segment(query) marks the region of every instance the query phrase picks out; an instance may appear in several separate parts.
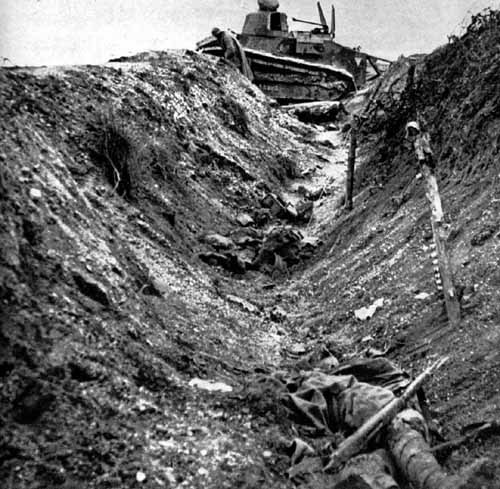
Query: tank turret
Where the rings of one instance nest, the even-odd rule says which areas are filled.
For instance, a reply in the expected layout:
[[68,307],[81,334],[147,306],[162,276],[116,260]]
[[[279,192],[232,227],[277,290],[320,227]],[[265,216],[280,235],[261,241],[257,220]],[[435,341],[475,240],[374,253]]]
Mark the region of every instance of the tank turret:
[[262,11],[269,11],[273,12],[278,10],[279,6],[279,1],[277,0],[258,0],[259,10]]
[[[253,39],[257,36],[263,39],[264,43],[248,47],[254,47],[258,49],[263,49],[267,51],[271,51],[276,48],[277,44],[272,39],[287,37],[289,30],[287,16],[284,12],[278,12],[279,4],[278,0],[259,0],[259,11],[251,13],[246,16],[245,22],[242,30],[243,44]],[[269,43],[265,41],[267,39]]]

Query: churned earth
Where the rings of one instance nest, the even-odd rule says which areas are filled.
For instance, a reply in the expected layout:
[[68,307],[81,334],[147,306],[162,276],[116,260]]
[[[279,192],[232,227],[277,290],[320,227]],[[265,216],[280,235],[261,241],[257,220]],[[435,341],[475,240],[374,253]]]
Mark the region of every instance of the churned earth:
[[[312,144],[316,132],[272,107],[266,97],[227,66],[194,54],[171,55],[160,65],[145,64],[1,70],[3,148],[1,155],[2,254],[1,261],[2,321],[1,477],[7,487],[222,487],[287,486],[285,468],[273,447],[281,432],[276,426],[273,410],[247,399],[245,387],[252,375],[274,370],[291,340],[273,292],[274,278],[255,269],[242,275],[240,255],[234,256],[237,274],[203,262],[197,254],[218,252],[222,236],[241,242],[261,243],[263,229],[281,221],[265,209],[259,226],[252,230],[238,223],[237,218],[261,208],[260,199],[272,191],[279,193],[289,177],[330,162],[332,147]],[[214,392],[197,387],[197,379],[216,382]],[[217,232],[220,240],[206,239]]]
[[[466,35],[418,62],[415,88],[407,87],[408,62],[404,60],[375,88],[361,133],[354,211],[341,208],[347,139],[342,132],[302,124],[281,110],[227,64],[192,53],[163,55],[155,61],[90,66],[0,70],[2,148],[0,152],[0,298],[1,302],[0,349],[0,478],[7,488],[307,487],[307,481],[290,481],[288,442],[305,431],[291,422],[275,391],[259,389],[259,379],[277,371],[309,369],[310,359],[333,355],[340,361],[378,350],[415,375],[437,357],[451,357],[425,388],[436,428],[448,440],[469,424],[500,419],[499,174],[499,16],[493,14],[475,21]],[[451,330],[432,278],[430,214],[411,151],[404,145],[404,127],[417,113],[427,121],[438,163],[438,177],[449,224],[448,244],[461,296],[463,320],[459,329]],[[492,433],[463,446],[442,462],[452,472],[481,456],[496,457],[500,440]],[[380,308],[366,321],[357,320],[354,312],[379,300]],[[288,238],[287,246],[277,247],[269,235]]]
[[[413,86],[408,85],[409,60],[400,60],[376,88],[376,99],[361,130],[363,142],[359,154],[363,162],[357,173],[358,194],[353,212],[338,212],[328,227],[324,254],[311,264],[288,290],[293,297],[299,296],[295,309],[298,315],[294,323],[302,328],[303,340],[313,342],[331,337],[338,342],[344,337],[349,355],[361,355],[370,348],[385,354],[416,375],[428,361],[441,357],[449,357],[448,363],[429,382],[427,393],[437,429],[448,439],[457,437],[463,427],[500,418],[499,354],[500,338],[499,289],[498,285],[500,222],[499,212],[500,60],[498,49],[500,16],[497,11],[475,17],[464,36],[439,49],[424,59],[416,58],[416,77]],[[447,244],[453,266],[462,309],[462,321],[458,328],[449,328],[441,295],[437,293],[432,270],[430,211],[411,148],[404,143],[405,124],[417,118],[429,129],[438,166],[437,172],[448,228]],[[457,449],[445,462],[452,471],[475,457],[486,455],[496,459],[500,440],[496,434]],[[378,302],[381,306],[370,320],[364,322],[356,320],[354,312],[362,306],[368,307]]]

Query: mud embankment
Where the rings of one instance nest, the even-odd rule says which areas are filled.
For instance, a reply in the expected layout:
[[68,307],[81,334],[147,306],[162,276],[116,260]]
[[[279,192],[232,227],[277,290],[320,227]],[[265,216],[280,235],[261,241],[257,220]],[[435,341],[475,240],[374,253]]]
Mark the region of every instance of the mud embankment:
[[[313,171],[332,159],[332,145],[312,145],[315,131],[273,108],[263,94],[228,66],[194,54],[168,57],[159,65],[145,64],[0,70],[2,148],[0,154],[0,202],[1,394],[2,437],[0,446],[1,478],[10,487],[131,487],[146,474],[142,487],[198,486],[229,487],[239,484],[283,485],[283,471],[274,468],[276,459],[267,455],[277,429],[267,418],[271,413],[250,410],[241,388],[249,374],[274,368],[280,361],[281,350],[292,341],[282,323],[285,318],[273,288],[287,277],[289,265],[302,259],[296,255],[319,246],[293,231],[293,214],[279,194],[288,180]],[[287,258],[275,265],[274,254],[252,268],[268,230],[276,225],[294,236]],[[197,378],[222,382],[234,388],[232,395],[206,392],[189,383]],[[201,258],[225,256],[224,264]],[[270,195],[277,205],[264,206]]]
[[[416,58],[415,79],[410,91],[408,84],[409,60],[400,60],[383,81],[371,105],[361,131],[358,155],[362,162],[357,174],[357,195],[353,212],[336,214],[328,227],[324,255],[299,278],[290,293],[300,297],[296,310],[300,312],[294,324],[304,326],[304,340],[314,343],[316,338],[336,340],[351,354],[362,355],[369,349],[385,353],[414,374],[435,357],[450,356],[450,361],[445,369],[433,378],[428,388],[433,415],[443,436],[453,438],[467,425],[500,418],[499,368],[500,320],[498,276],[500,251],[500,198],[499,187],[500,99],[499,14],[477,17],[464,36],[440,48],[429,56]],[[412,149],[404,140],[406,123],[419,118],[429,131],[437,163],[437,174],[447,223],[447,243],[459,292],[463,319],[459,328],[449,328],[441,295],[434,282],[432,236],[429,207]],[[454,470],[475,457],[498,453],[499,437],[490,437],[457,450],[446,462]],[[369,321],[357,321],[353,311],[375,304],[383,304]]]

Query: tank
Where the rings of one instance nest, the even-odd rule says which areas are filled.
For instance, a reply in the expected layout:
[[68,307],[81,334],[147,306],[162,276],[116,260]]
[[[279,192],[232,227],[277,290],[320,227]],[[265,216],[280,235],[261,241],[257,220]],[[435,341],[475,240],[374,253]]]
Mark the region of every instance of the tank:
[[[379,76],[389,62],[335,42],[335,10],[332,5],[330,26],[327,22],[322,7],[318,1],[319,22],[306,21],[294,18],[291,20],[313,26],[311,30],[290,31],[287,13],[279,11],[279,2],[275,0],[258,0],[259,10],[248,14],[245,19],[241,33],[236,35],[246,54],[255,76],[255,82],[265,93],[283,103],[296,103],[329,100],[340,100],[365,84],[367,80]],[[222,53],[214,37],[209,37],[197,43],[197,50],[221,57]]]

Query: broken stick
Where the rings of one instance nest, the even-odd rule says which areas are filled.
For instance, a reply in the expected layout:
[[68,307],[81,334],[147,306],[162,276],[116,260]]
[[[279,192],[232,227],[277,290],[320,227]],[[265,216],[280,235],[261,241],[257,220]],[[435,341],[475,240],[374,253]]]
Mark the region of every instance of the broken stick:
[[352,210],[353,206],[354,173],[355,169],[357,142],[358,122],[355,118],[352,123],[351,130],[351,135],[349,152],[347,164],[346,185],[345,210]]
[[449,322],[451,326],[458,326],[460,322],[461,316],[460,306],[456,290],[454,285],[452,269],[448,254],[446,248],[446,235],[443,225],[443,212],[441,199],[435,173],[435,164],[432,150],[430,144],[430,137],[428,133],[421,131],[419,123],[415,122],[410,122],[407,126],[407,138],[413,141],[415,151],[425,183],[426,191],[426,195],[429,201],[431,209],[431,223],[434,242],[436,249],[436,258],[439,271],[438,282],[438,288],[442,289]]
[[452,451],[469,442],[486,435],[491,434],[500,434],[500,422],[494,421],[490,422],[487,422],[464,434],[456,439],[442,443],[431,448],[431,452],[435,453],[438,455],[448,454]]
[[386,426],[387,426],[398,413],[405,408],[406,405],[428,378],[448,360],[448,357],[441,359],[433,364],[421,374],[409,385],[401,396],[390,402],[377,413],[367,420],[356,432],[341,443],[331,457],[329,462],[324,471],[338,472],[345,463],[352,457],[363,451],[367,446],[370,440]]

